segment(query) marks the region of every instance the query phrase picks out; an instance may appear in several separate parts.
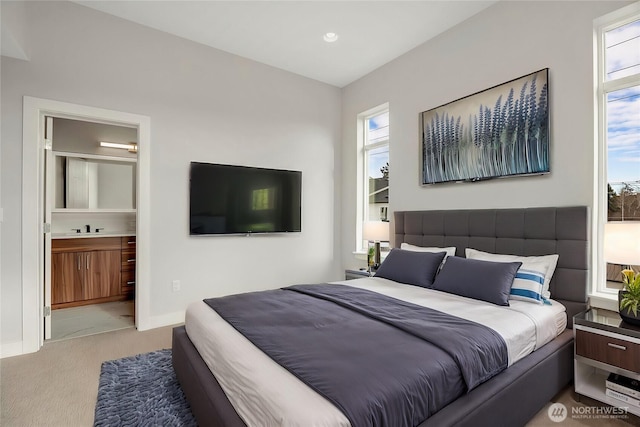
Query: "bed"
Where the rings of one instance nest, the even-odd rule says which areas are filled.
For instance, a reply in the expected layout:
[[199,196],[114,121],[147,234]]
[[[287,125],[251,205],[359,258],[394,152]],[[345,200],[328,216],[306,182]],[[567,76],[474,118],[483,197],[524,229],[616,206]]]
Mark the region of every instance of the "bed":
[[[396,248],[405,243],[419,246],[456,247],[456,255],[464,256],[466,247],[497,254],[536,255],[559,254],[558,264],[550,284],[551,297],[565,306],[569,329],[573,315],[586,309],[586,289],[589,276],[588,263],[588,212],[586,207],[562,207],[495,210],[419,211],[395,212],[393,226]],[[571,330],[567,329],[550,342],[513,364],[506,370],[460,397],[424,421],[419,426],[468,425],[523,425],[537,413],[548,401],[571,381],[573,376],[573,338]],[[176,373],[195,416],[201,425],[238,426],[245,425],[189,338],[184,327],[178,327],[173,332],[173,363]]]

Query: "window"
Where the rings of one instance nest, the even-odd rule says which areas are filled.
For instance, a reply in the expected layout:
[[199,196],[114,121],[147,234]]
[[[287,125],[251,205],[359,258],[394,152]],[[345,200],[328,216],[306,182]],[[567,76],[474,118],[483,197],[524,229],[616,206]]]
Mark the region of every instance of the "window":
[[364,219],[371,221],[387,221],[389,194],[389,112],[387,111],[366,119],[365,122],[365,141],[363,150],[365,170],[365,178],[364,183],[365,189],[364,193],[366,198]]
[[[632,13],[615,21],[610,21],[597,30],[598,56],[598,117],[601,160],[604,171],[600,183],[601,205],[607,212],[606,218],[607,222],[618,221],[640,221],[640,14],[637,8]],[[598,291],[610,292],[622,288],[620,272],[623,266],[607,263],[606,274],[607,281],[598,280]],[[598,216],[604,219],[604,215]]]
[[359,142],[359,150],[358,161],[359,177],[358,192],[359,196],[357,229],[358,243],[358,249],[362,250],[368,246],[361,238],[362,225],[364,221],[388,221],[389,189],[389,112],[387,104],[360,114],[358,118],[359,128],[358,136]]

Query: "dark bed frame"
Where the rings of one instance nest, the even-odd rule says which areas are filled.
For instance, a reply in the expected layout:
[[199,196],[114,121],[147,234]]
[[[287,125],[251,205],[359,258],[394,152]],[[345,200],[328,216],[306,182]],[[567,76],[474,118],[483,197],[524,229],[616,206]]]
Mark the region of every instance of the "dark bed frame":
[[[550,285],[552,298],[567,307],[568,327],[572,327],[572,316],[586,309],[589,274],[588,209],[581,207],[394,212],[394,246],[399,247],[402,242],[421,246],[456,247],[456,255],[463,256],[466,247],[493,253],[525,255],[559,254],[559,262]],[[573,331],[568,329],[554,340],[516,363],[500,374],[451,403],[422,423],[419,427],[450,426],[506,425],[513,426],[526,424],[534,415],[573,379]],[[173,366],[196,419],[201,426],[245,426],[209,369],[196,350],[182,326],[173,330]]]

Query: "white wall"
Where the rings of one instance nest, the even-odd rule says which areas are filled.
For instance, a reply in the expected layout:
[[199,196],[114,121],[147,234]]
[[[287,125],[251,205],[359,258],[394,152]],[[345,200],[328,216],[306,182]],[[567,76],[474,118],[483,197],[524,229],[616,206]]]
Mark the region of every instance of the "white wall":
[[[201,298],[303,282],[315,282],[340,278],[338,242],[340,202],[340,89],[175,37],[68,2],[26,2],[26,36],[29,41],[30,62],[3,57],[1,64],[2,106],[1,205],[5,212],[2,226],[0,294],[1,344],[12,344],[22,340],[21,227],[22,99],[25,95],[151,116],[151,315],[159,319],[173,319],[191,302]],[[302,170],[303,176],[303,232],[297,234],[250,237],[188,237],[188,194],[189,162],[193,160]],[[180,278],[183,290],[173,294],[171,280]]]
[[4,2],[2,9],[2,14],[0,24],[0,42],[3,55],[19,59],[28,59],[29,55],[29,44],[28,35],[25,29],[26,15],[26,9],[23,1],[12,1],[10,2]]
[[[363,265],[351,255],[355,247],[356,207],[356,114],[389,101],[390,118],[390,213],[397,210],[558,206],[585,205],[593,207],[594,151],[594,128],[593,19],[622,7],[629,2],[592,1],[526,2],[502,1],[343,89],[343,219],[342,224],[343,266]],[[549,68],[551,147],[551,173],[546,176],[522,177],[461,184],[450,183],[421,187],[419,175],[420,149],[419,113],[546,67]]]

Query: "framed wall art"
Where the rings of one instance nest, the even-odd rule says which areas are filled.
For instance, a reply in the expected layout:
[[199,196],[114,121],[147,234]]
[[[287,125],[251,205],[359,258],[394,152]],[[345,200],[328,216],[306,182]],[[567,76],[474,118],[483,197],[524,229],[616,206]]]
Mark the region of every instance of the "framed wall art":
[[422,144],[421,181],[422,185],[455,181],[476,181],[493,178],[549,173],[549,122],[548,99],[548,68],[519,78],[421,113],[420,120]]

